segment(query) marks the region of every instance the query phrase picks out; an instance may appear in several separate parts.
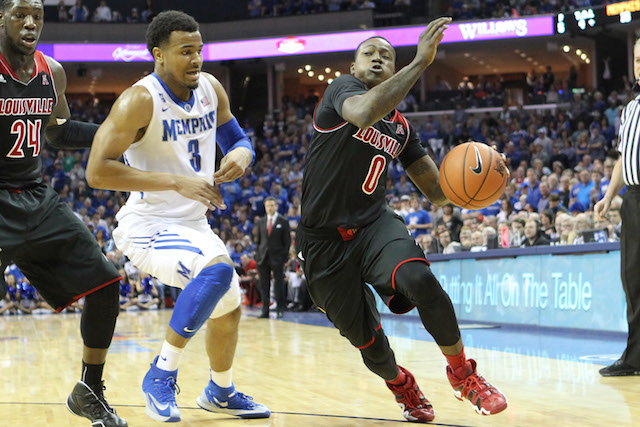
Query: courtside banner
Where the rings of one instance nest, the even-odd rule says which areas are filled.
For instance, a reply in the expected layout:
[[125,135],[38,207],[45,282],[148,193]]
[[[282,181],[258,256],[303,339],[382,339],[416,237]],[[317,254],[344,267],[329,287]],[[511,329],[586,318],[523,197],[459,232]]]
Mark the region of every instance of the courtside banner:
[[[577,255],[533,255],[484,259],[455,259],[431,262],[431,270],[449,296],[454,306],[458,319],[467,321],[606,331],[627,332],[626,305],[620,277],[620,250],[603,253],[588,253]],[[378,308],[385,313],[390,313],[388,309],[376,294]],[[418,316],[417,309],[408,314]]]
[[[203,60],[208,61],[220,61],[326,53],[346,51],[354,51],[360,42],[370,37],[379,36],[386,38],[394,47],[415,46],[424,26],[413,26],[408,27],[310,35],[300,35],[271,38],[210,43],[206,44],[203,50]],[[450,24],[441,43],[452,43],[549,36],[554,34],[553,16],[539,16],[535,17],[485,21],[473,21]],[[144,44],[92,44],[58,43],[54,44],[40,44],[39,49],[61,62],[150,62],[154,60]]]

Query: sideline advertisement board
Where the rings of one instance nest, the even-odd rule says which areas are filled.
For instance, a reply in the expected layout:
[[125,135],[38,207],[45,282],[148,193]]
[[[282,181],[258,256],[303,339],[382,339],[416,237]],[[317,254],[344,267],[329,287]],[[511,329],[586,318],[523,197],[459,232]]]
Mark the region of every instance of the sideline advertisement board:
[[[623,332],[627,332],[626,305],[620,277],[620,251],[612,251],[604,253],[589,253],[578,255],[537,255],[483,259],[455,259],[430,263],[432,271],[450,297],[460,320],[470,321]],[[376,295],[378,308],[385,313],[391,312]],[[417,316],[417,309],[407,314]]]

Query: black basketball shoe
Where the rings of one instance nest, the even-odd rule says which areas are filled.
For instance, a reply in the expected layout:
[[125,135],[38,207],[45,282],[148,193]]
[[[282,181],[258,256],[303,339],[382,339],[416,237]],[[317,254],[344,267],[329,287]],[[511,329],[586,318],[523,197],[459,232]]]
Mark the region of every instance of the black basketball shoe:
[[106,387],[101,383],[99,392],[92,390],[87,384],[82,381],[78,381],[67,400],[67,408],[75,415],[87,418],[92,422],[91,426],[102,427],[128,427],[127,422],[116,414],[116,411],[109,406],[104,396],[103,392]]

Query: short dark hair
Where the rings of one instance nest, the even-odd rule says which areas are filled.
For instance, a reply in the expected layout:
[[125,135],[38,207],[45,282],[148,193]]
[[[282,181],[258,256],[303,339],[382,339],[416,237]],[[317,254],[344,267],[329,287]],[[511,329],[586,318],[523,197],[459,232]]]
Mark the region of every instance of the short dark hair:
[[356,57],[361,46],[366,42],[372,39],[379,38],[377,39],[381,39],[387,42],[391,46],[395,56],[395,49],[391,43],[385,38],[381,36],[372,36],[362,41],[357,47],[354,53],[354,58]]
[[520,218],[517,218],[512,221],[512,224],[517,223],[524,227],[525,226],[525,222],[524,220]]
[[[6,10],[12,5],[14,4],[15,0],[0,0],[0,11],[4,12]],[[45,1],[41,0],[40,1],[44,8],[44,2]]]
[[264,202],[265,206],[267,202],[272,201],[277,203],[277,202],[276,198],[272,196],[269,196],[264,199]]
[[152,52],[154,47],[160,47],[160,45],[168,41],[172,32],[176,31],[193,32],[198,31],[199,26],[195,19],[189,15],[181,11],[170,10],[159,13],[152,21],[149,25],[146,32],[146,41],[149,52]]

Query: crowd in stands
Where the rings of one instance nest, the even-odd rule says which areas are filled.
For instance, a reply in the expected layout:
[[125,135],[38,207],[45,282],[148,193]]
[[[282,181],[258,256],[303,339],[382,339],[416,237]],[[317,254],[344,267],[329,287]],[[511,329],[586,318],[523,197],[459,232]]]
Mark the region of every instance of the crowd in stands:
[[[439,208],[422,197],[396,160],[390,164],[386,188],[388,204],[406,220],[408,228],[426,253],[444,253],[551,244],[556,245],[611,241],[619,240],[621,198],[616,198],[606,220],[593,217],[593,207],[607,189],[617,154],[616,149],[621,109],[632,96],[631,87],[624,86],[609,93],[574,94],[567,108],[527,110],[520,106],[510,108],[506,106],[497,114],[476,114],[463,108],[456,109],[452,114],[426,115],[412,123],[424,146],[438,164],[451,147],[471,139],[493,145],[505,155],[512,176],[500,200],[482,211],[471,211],[451,206]],[[220,185],[227,209],[208,212],[208,222],[225,243],[243,283],[249,285],[256,280],[254,233],[256,220],[264,214],[264,199],[269,196],[277,198],[279,214],[287,218],[294,234],[300,219],[300,199],[305,156],[313,131],[312,112],[319,99],[314,95],[294,100],[284,97],[282,110],[267,115],[258,124],[246,120],[243,125],[256,148],[256,161],[241,179]],[[85,179],[88,150],[71,152],[46,148],[41,151],[45,178],[94,235],[104,253],[122,272],[124,278],[120,286],[123,306],[171,306],[179,291],[141,273],[114,246],[111,234],[116,225],[115,215],[126,200],[127,193],[89,189]],[[101,123],[109,112],[110,104],[85,96],[72,97],[68,99],[74,119]],[[292,251],[287,270],[290,306],[299,309],[311,305],[305,290],[304,279]],[[6,275],[13,274],[19,291],[9,295],[33,295],[31,305],[42,303],[21,274],[7,270]],[[257,303],[256,292],[246,294],[247,303]],[[8,311],[21,310],[18,304]]]
[[[406,14],[411,10],[412,0],[247,0],[247,17],[251,18],[300,15],[371,9],[380,14]],[[451,2],[445,13],[457,20],[495,19],[554,13],[592,6],[599,6],[605,3],[601,0],[481,0],[466,1],[456,0]],[[155,10],[151,0],[140,0],[135,2],[135,6],[127,10],[121,10],[110,6],[107,0],[102,0],[96,8],[92,10],[81,0],[77,0],[73,6],[66,6],[64,1],[60,1],[57,7],[57,17],[59,22],[108,22],[147,23],[161,10]],[[393,22],[394,25],[403,22]]]
[[[578,87],[577,69],[572,65],[566,78],[557,78],[551,67],[547,66],[544,72],[537,72],[532,68],[525,77],[513,76],[508,81],[500,74],[485,76],[481,75],[473,76],[464,76],[458,83],[448,81],[437,74],[427,96],[422,105],[418,102],[415,93],[410,93],[404,102],[405,108],[399,107],[404,111],[436,111],[440,110],[497,107],[504,106],[507,87],[520,90],[525,104],[564,103],[572,102],[574,98],[574,92]],[[626,78],[619,82],[618,90],[629,91],[632,85]]]
[[400,8],[404,8],[410,6],[410,0],[379,0],[375,1],[371,0],[248,0],[248,7],[249,15],[253,18],[259,17],[280,16],[286,16],[308,14],[358,10],[365,9],[370,9],[385,8],[396,6]]
[[[247,0],[247,18],[278,16],[286,16],[370,9],[385,13],[394,12],[404,13],[408,11],[412,0],[261,0]],[[64,1],[60,1],[57,7],[57,21],[62,22],[79,22],[148,23],[160,10],[155,10],[151,0],[137,1],[135,6],[127,10],[121,10],[110,6],[107,0],[101,0],[98,6],[92,10],[81,0],[77,0],[73,6],[67,6]]]
[[492,0],[474,0],[470,1],[454,0],[449,5],[447,15],[457,20],[497,19],[502,18],[511,18],[534,15],[556,13],[588,7],[599,6],[606,4],[603,0]]
[[119,23],[123,22],[130,23],[149,23],[156,13],[153,7],[152,0],[140,1],[135,3],[140,3],[139,7],[133,7],[128,10],[119,10],[109,6],[107,0],[101,0],[99,4],[94,10],[90,10],[83,2],[83,0],[77,0],[73,6],[66,6],[64,1],[61,0],[57,7],[57,18],[58,22],[108,22]]

